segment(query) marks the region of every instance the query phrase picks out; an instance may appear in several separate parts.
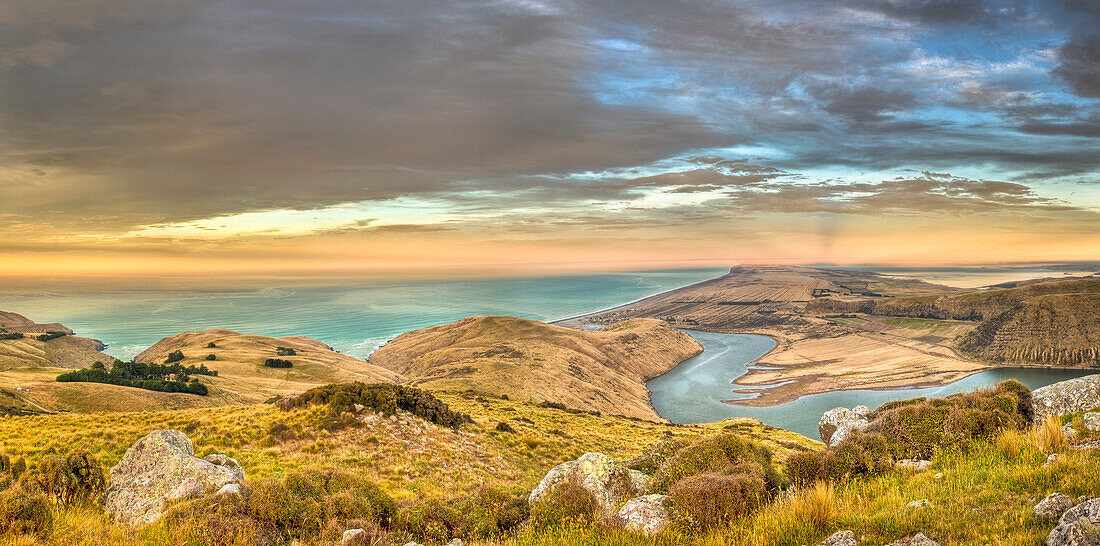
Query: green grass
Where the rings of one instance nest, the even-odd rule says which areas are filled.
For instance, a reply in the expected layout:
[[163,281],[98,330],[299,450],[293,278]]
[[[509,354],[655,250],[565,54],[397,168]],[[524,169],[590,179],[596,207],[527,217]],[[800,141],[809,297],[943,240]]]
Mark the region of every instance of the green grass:
[[927,330],[934,333],[946,332],[955,326],[953,323],[931,319],[909,318],[890,318],[882,320],[882,323],[893,326],[911,329],[923,330]]
[[[747,420],[698,426],[675,426],[630,419],[571,412],[470,394],[443,393],[438,395],[454,409],[471,415],[475,421],[459,434],[443,427],[389,424],[329,432],[308,428],[319,408],[285,412],[268,405],[135,413],[44,415],[0,418],[0,452],[35,463],[47,454],[88,450],[108,466],[115,464],[129,445],[152,429],[169,427],[185,430],[195,443],[198,454],[225,453],[240,460],[250,480],[285,477],[290,471],[338,468],[376,482],[404,510],[429,498],[458,503],[483,483],[523,491],[532,489],[550,467],[588,451],[601,451],[619,459],[637,455],[664,439],[734,432],[756,438],[779,452],[779,460],[793,449],[821,448],[817,442]],[[1041,544],[1054,523],[1031,516],[1031,507],[1050,492],[1060,491],[1075,497],[1100,494],[1100,452],[1071,450],[1060,462],[1044,469],[1045,455],[1035,447],[1033,434],[1016,432],[993,440],[975,442],[968,452],[938,452],[931,470],[915,473],[893,471],[838,483],[828,496],[832,508],[813,518],[805,516],[816,500],[791,501],[785,496],[754,513],[707,533],[675,528],[654,539],[595,526],[526,530],[490,543],[505,545],[571,545],[738,544],[783,545],[814,544],[837,530],[852,529],[863,544],[883,544],[921,531],[945,544]],[[96,509],[58,507],[48,544],[173,543],[187,535],[162,523],[137,531],[113,525]],[[269,433],[276,422],[285,424],[291,437],[281,440]],[[0,544],[34,544],[28,538],[0,536]],[[925,497],[932,502],[927,508],[909,509],[905,504]],[[509,422],[517,433],[497,432],[496,423]]]

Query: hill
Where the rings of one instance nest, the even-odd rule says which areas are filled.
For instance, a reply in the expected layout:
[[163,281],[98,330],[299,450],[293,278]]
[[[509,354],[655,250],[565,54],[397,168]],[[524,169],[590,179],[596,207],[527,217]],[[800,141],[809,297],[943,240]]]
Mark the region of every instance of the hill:
[[401,374],[412,384],[437,390],[475,389],[520,400],[546,401],[565,404],[570,407],[655,420],[659,418],[650,405],[644,381],[667,371],[680,362],[701,352],[702,348],[694,339],[661,321],[641,319],[623,321],[595,331],[576,330],[508,316],[474,316],[452,323],[402,334],[372,354],[369,362]]
[[1095,365],[1100,357],[1100,278],[1076,278],[1063,280],[1043,280],[1015,283],[1012,287],[955,294],[902,297],[881,300],[828,298],[816,301],[808,310],[826,313],[859,313],[878,316],[905,317],[938,321],[968,321],[976,326],[959,331],[952,344],[965,356],[987,362],[1032,365],[1078,366]]
[[[0,311],[0,371],[29,367],[38,368],[78,368],[87,367],[97,360],[104,360],[105,356],[100,352],[105,346],[97,340],[74,336],[72,330],[58,323],[39,324],[17,313]],[[65,335],[44,341],[38,338],[41,334],[57,332]]]
[[[323,342],[303,336],[273,337],[240,334],[225,328],[199,332],[186,332],[164,338],[137,356],[134,361],[144,363],[164,363],[172,353],[179,351],[184,357],[178,362],[184,366],[203,365],[219,373],[216,377],[203,377],[202,381],[210,387],[210,398],[222,404],[243,404],[258,403],[275,396],[296,394],[320,385],[337,382],[360,381],[369,383],[402,381],[398,374],[356,358],[337,352]],[[290,368],[273,368],[264,365],[269,358],[291,362]],[[214,355],[215,360],[208,360],[208,355]]]
[[976,328],[959,337],[956,342],[960,350],[969,355],[988,361],[1021,364],[1041,363],[1065,366],[1100,365],[1100,294],[1050,294],[1026,299],[988,320],[984,321]]

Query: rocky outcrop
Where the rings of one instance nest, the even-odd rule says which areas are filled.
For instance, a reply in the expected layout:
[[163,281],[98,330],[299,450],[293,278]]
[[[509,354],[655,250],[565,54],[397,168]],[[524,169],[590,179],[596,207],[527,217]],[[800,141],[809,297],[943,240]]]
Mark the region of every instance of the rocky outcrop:
[[669,522],[669,515],[664,503],[670,498],[666,495],[654,494],[635,498],[627,501],[617,513],[617,517],[625,530],[642,533],[648,536],[654,536],[666,528]]
[[1049,534],[1046,542],[1047,546],[1100,546],[1100,498],[1085,501],[1067,510],[1059,520],[1058,524]]
[[1035,516],[1043,518],[1057,518],[1073,506],[1073,500],[1068,496],[1059,492],[1053,492],[1033,507],[1033,512]]
[[535,489],[530,493],[528,500],[533,505],[547,496],[557,487],[570,482],[578,485],[591,493],[595,499],[603,518],[609,521],[616,513],[616,507],[643,491],[635,488],[640,479],[633,475],[624,463],[615,460],[601,453],[586,453],[577,459],[560,464],[549,471]]
[[895,462],[895,466],[900,469],[919,471],[929,468],[932,464],[932,462],[928,460],[916,459],[901,459]]
[[1091,375],[1055,383],[1032,391],[1033,408],[1034,412],[1033,417],[1036,422],[1041,422],[1049,416],[1058,416],[1092,409],[1100,406],[1100,375]]
[[1100,431],[1100,412],[1090,412],[1084,414],[1082,417],[1084,428],[1090,431]]
[[105,499],[105,510],[117,523],[135,526],[142,526],[158,521],[171,502],[219,493],[227,486],[244,484],[245,478],[243,470],[235,460],[223,455],[211,455],[204,459],[195,458],[193,444],[184,433],[174,430],[157,430],[140,439],[128,449],[118,464],[110,470],[111,485]]
[[828,537],[823,541],[819,543],[819,546],[857,546],[857,541],[854,532],[850,530],[845,530],[843,531],[839,531]]
[[859,405],[851,409],[838,407],[825,412],[819,422],[819,434],[823,442],[832,447],[839,444],[854,430],[860,430],[868,424],[867,416],[871,411],[867,406]]

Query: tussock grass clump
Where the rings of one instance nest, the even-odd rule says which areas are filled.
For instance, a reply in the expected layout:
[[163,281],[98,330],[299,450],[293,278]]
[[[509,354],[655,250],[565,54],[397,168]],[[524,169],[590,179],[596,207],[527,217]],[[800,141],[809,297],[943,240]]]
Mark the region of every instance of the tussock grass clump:
[[287,410],[314,405],[328,405],[331,422],[325,428],[334,429],[350,423],[338,418],[341,414],[353,412],[356,404],[387,415],[394,414],[399,410],[406,411],[423,419],[438,425],[455,428],[472,421],[468,415],[451,410],[449,406],[426,391],[413,387],[389,384],[367,384],[355,382],[344,384],[332,384],[312,389],[294,398],[280,400],[276,402],[277,407]]
[[1036,424],[1034,428],[1034,435],[1036,447],[1045,454],[1049,454],[1063,452],[1069,448],[1069,442],[1064,433],[1061,419],[1056,416],[1049,416],[1040,423]]
[[792,490],[782,501],[783,506],[790,514],[792,518],[806,522],[818,529],[824,529],[831,526],[836,517],[837,507],[836,490],[833,484],[828,482],[816,482],[808,487]]

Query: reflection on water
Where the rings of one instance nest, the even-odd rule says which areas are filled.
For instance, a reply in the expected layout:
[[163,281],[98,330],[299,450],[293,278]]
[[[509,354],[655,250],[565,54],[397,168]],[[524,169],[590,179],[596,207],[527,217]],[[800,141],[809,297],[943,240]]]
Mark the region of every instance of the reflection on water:
[[723,334],[688,331],[705,347],[703,353],[682,363],[669,372],[648,382],[653,406],[660,415],[676,423],[694,423],[713,422],[732,417],[743,416],[757,418],[766,423],[818,439],[817,424],[823,412],[838,406],[850,407],[861,404],[874,408],[887,401],[920,397],[935,397],[992,385],[1001,380],[1016,379],[1033,389],[1055,382],[1091,374],[1096,371],[1022,368],[1001,368],[980,373],[942,387],[877,391],[867,390],[842,391],[806,396],[788,403],[769,407],[744,407],[725,404],[722,400],[750,398],[754,395],[738,392],[751,388],[732,385],[732,381],[746,372],[751,363],[765,354],[775,346],[775,341],[763,336],[738,334]]

